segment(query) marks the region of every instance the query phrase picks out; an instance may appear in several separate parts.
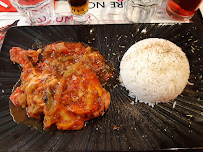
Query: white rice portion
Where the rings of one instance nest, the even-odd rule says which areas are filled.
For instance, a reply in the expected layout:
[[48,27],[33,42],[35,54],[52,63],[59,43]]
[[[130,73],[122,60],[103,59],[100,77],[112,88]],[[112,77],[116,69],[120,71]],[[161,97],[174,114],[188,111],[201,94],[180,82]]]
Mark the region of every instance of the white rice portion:
[[169,41],[164,39],[154,38],[149,38],[140,41],[131,46],[128,50],[124,55],[121,61],[120,66],[120,78],[122,85],[126,87],[127,90],[129,90],[129,96],[133,97],[137,101],[147,103],[152,106],[156,104],[161,102],[165,103],[175,99],[179,95],[181,94],[187,84],[189,77],[190,73],[190,69],[188,60],[185,54],[180,47]]

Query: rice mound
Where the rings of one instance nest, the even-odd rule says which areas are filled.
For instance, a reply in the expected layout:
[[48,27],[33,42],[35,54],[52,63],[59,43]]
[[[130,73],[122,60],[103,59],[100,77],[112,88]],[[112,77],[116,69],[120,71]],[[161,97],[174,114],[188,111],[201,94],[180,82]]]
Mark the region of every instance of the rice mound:
[[181,94],[187,84],[189,77],[190,73],[190,69],[188,60],[185,54],[180,47],[173,43],[169,41],[164,39],[154,38],[149,38],[140,41],[131,46],[128,50],[124,55],[121,61],[120,66],[120,79],[123,86],[125,86],[128,91],[129,89],[129,96],[135,98],[141,102],[147,103],[153,106],[154,104],[162,102],[165,103],[175,99],[179,95]]

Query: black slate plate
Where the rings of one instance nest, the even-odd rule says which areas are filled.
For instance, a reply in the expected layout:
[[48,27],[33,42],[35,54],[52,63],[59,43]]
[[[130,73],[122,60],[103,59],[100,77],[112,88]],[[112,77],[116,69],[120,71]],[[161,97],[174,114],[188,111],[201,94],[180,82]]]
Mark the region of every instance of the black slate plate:
[[[19,27],[11,28],[7,33],[0,54],[0,148],[1,151],[46,151],[50,150],[55,151],[60,151],[64,150],[69,151],[125,151],[130,150],[134,151],[149,150],[155,150],[175,148],[203,148],[203,140],[202,136],[203,130],[203,93],[202,70],[203,34],[192,24],[132,24],[130,25],[102,25],[80,26],[51,26],[29,27]],[[13,87],[19,79],[21,71],[17,64],[13,64],[9,58],[9,49],[14,46],[21,47],[25,49],[36,49],[56,41],[68,41],[83,42],[98,49],[113,65],[116,69],[118,77],[120,60],[128,48],[137,41],[151,37],[157,37],[167,39],[182,47],[188,58],[190,63],[191,73],[189,81],[195,85],[187,85],[181,96],[175,100],[176,104],[174,109],[173,106],[174,102],[170,102],[166,104],[159,104],[152,108],[142,103],[129,104],[134,100],[128,96],[128,92],[120,85],[106,88],[110,91],[112,101],[110,107],[103,117],[99,117],[89,121],[83,129],[78,131],[43,131],[42,128],[36,129],[23,124],[18,124],[12,120],[9,109],[9,97]]]

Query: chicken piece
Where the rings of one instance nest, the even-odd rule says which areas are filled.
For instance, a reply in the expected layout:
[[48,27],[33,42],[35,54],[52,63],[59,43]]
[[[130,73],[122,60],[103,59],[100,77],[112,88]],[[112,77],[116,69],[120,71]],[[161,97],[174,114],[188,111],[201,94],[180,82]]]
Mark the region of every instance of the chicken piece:
[[18,47],[13,47],[10,51],[10,57],[11,61],[15,62],[21,65],[22,68],[32,68],[34,64],[36,64],[38,61],[38,56],[41,52],[43,50],[39,49],[37,51],[33,50],[24,50]]
[[84,66],[88,67],[91,71],[95,72],[99,78],[100,82],[100,83],[105,84],[108,79],[113,78],[114,74],[113,70],[105,63],[105,60],[103,56],[98,52],[92,52],[88,54],[83,56],[79,59],[79,63],[80,61]]
[[[48,128],[55,123],[58,129],[67,130],[77,130],[83,128],[85,121],[103,115],[105,110],[109,107],[110,101],[110,93],[102,87],[98,77],[100,74],[104,81],[108,79],[112,76],[112,72],[108,68],[104,61],[103,56],[97,52],[92,52],[91,48],[80,43],[65,43],[56,43],[48,45],[44,50],[42,60],[38,61],[38,57],[42,50],[35,51],[33,50],[24,50],[14,46],[10,51],[12,61],[18,63],[22,66],[23,70],[21,75],[22,85],[17,89],[14,92],[10,97],[11,101],[16,105],[27,109],[28,116],[40,119],[44,114],[44,127]],[[107,72],[108,76],[104,77]]]
[[69,43],[61,42],[59,43],[54,43],[49,45],[45,47],[43,54],[43,57],[47,58],[48,57],[52,56],[56,56],[56,57],[60,55],[61,54],[62,54],[66,57],[69,56],[78,55],[89,54],[91,52],[91,48],[89,47],[85,47],[83,44],[79,43],[75,43],[71,42],[73,43],[67,42]]
[[[80,129],[84,126],[84,121],[97,117],[104,114],[104,110],[108,110],[107,109],[110,103],[110,93],[103,88],[102,87],[95,73],[91,72],[90,70],[82,68],[68,76],[67,78],[63,78],[60,80],[60,84],[56,90],[56,93],[54,99],[55,102],[52,107],[45,112],[44,122],[45,128],[49,128],[52,124],[56,123],[57,129],[70,130]],[[64,86],[62,88],[59,86]]]
[[105,102],[109,103],[110,102],[110,98],[106,100],[101,100],[104,98],[102,98],[104,94],[109,93],[104,89],[103,89],[95,73],[91,72],[90,70],[84,69],[79,69],[82,71],[76,71],[78,72],[74,75],[69,76],[69,77],[66,82],[69,87],[65,90],[61,100],[64,104],[68,103],[67,108],[74,113],[79,114],[86,114],[90,113],[94,115],[93,113],[98,111],[99,110],[104,111],[105,107]]
[[25,98],[27,98],[25,93],[24,92],[21,88],[23,87],[21,86],[22,87],[18,87],[13,93],[10,97],[11,100],[15,106],[22,106],[22,108],[26,108],[27,106],[27,99]]
[[[51,117],[50,118],[47,114],[46,116],[45,114],[44,121],[45,128],[49,128],[53,123],[55,123],[58,129],[61,130],[77,130],[82,129],[84,125],[84,121],[90,120],[89,119],[85,119],[80,115],[75,114],[67,110],[67,107],[63,106],[64,105],[59,105],[59,106],[56,112],[55,113],[54,121]],[[51,124],[47,124],[50,122],[51,122]]]

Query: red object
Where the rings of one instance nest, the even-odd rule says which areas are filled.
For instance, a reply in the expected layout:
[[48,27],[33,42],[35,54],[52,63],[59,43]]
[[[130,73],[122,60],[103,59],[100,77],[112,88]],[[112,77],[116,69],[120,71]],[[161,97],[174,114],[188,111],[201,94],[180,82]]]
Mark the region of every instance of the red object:
[[34,5],[39,3],[45,0],[18,0],[19,4],[24,5]]
[[181,16],[192,16],[196,11],[200,5],[202,1],[203,0],[169,0],[168,2],[168,6],[171,10],[173,12]]
[[9,6],[10,7],[6,8],[0,5],[0,12],[17,12],[16,8],[12,6],[12,5],[9,0],[0,0]]
[[115,126],[114,125],[113,130],[118,130],[117,126]]

